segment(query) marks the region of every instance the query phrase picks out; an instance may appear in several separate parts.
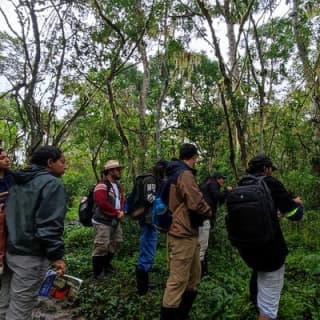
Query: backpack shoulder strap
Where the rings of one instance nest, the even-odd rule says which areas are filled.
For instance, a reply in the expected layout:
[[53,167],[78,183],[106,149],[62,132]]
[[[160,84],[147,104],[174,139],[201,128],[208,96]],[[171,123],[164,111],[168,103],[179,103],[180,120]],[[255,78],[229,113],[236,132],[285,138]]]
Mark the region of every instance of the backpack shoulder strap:
[[[259,175],[258,177],[254,175],[250,174],[249,174],[242,176],[238,182],[238,185],[241,186],[253,184],[258,184],[259,182]],[[263,175],[262,177],[264,177]]]

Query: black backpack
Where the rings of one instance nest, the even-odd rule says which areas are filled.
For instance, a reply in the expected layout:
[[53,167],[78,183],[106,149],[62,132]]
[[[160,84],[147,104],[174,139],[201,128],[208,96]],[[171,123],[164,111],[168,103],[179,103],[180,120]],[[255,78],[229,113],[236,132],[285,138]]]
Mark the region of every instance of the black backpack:
[[226,226],[230,243],[237,248],[252,248],[265,245],[273,239],[276,232],[276,213],[270,190],[264,181],[265,176],[246,175],[241,178],[238,184],[238,186],[228,193],[226,201],[227,210],[226,221]]
[[147,208],[151,207],[156,195],[157,189],[157,182],[155,177],[151,174],[143,174],[145,175],[140,175],[135,178],[133,189],[127,199],[126,208],[127,214],[134,219],[137,219],[141,217],[145,214]]
[[92,218],[94,211],[94,199],[93,194],[94,196],[94,190],[95,186],[90,189],[90,190],[88,195],[82,197],[80,203],[78,211],[79,220],[82,225],[86,227],[91,227],[92,225]]
[[[93,186],[90,190],[87,196],[83,196],[81,199],[78,211],[79,221],[83,226],[87,227],[91,227],[92,225],[92,218],[95,210],[94,193],[95,186]],[[111,187],[111,185],[109,181],[106,182],[107,189],[107,193],[108,193]]]

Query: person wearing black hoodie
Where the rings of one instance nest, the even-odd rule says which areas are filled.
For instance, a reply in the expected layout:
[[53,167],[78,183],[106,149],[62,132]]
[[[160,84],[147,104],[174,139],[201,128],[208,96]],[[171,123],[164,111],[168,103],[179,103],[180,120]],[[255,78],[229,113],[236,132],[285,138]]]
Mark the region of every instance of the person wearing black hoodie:
[[3,276],[0,294],[0,320],[32,320],[32,310],[37,300],[38,292],[50,262],[56,270],[59,276],[65,272],[66,266],[63,260],[64,252],[64,243],[62,238],[64,227],[64,218],[66,211],[66,197],[65,190],[59,178],[63,175],[67,167],[62,151],[53,146],[43,146],[36,150],[31,157],[31,166],[14,174],[15,185],[11,189],[5,208],[8,233],[6,259],[6,266]]
[[253,271],[250,281],[250,298],[259,311],[259,320],[271,320],[277,318],[280,296],[284,282],[285,266],[285,261],[288,254],[288,248],[282,232],[279,220],[282,216],[292,221],[297,221],[301,219],[303,215],[303,202],[300,197],[294,196],[288,192],[282,183],[271,174],[277,169],[270,158],[263,154],[259,154],[251,159],[248,164],[247,173],[259,177],[264,177],[263,180],[270,192],[273,202],[274,210],[272,216],[272,220],[274,224],[274,234],[268,242],[262,245],[250,247],[238,247],[239,254],[245,262]]
[[217,215],[218,206],[222,205],[225,201],[228,192],[232,190],[232,186],[228,186],[223,189],[224,184],[226,177],[220,172],[216,171],[210,176],[206,177],[200,185],[200,189],[203,194],[206,201],[211,208],[212,212],[211,218],[204,221],[203,226],[199,227],[200,254],[201,270],[201,278],[208,274],[208,269],[207,252],[209,241],[210,230],[213,230],[216,221]]

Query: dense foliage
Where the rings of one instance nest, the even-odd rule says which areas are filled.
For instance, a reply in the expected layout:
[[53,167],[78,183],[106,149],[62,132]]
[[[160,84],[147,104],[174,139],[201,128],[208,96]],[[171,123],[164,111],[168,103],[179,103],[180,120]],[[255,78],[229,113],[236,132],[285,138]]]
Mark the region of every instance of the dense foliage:
[[[102,166],[109,159],[118,159],[125,167],[121,181],[126,193],[130,191],[134,176],[150,168],[157,159],[175,157],[182,142],[194,142],[199,149],[198,180],[218,169],[227,175],[229,184],[234,185],[246,167],[248,160],[259,152],[268,153],[278,168],[277,174],[290,190],[304,199],[307,215],[300,224],[282,222],[291,251],[287,264],[286,281],[280,308],[280,319],[319,319],[319,230],[318,212],[320,204],[320,8],[318,0],[213,1],[191,0],[60,0],[0,0],[0,145],[8,151],[15,167],[24,165],[35,148],[42,144],[53,144],[62,147],[70,167],[63,179],[68,193],[68,224],[66,232],[69,272],[86,279],[80,298],[80,312],[88,319],[157,319],[166,274],[165,239],[161,237],[153,279],[160,285],[153,293],[141,298],[135,294],[134,269],[138,248],[138,226],[126,218],[124,225],[126,239],[115,262],[119,272],[107,281],[99,284],[91,279],[91,252],[92,231],[75,223],[79,199],[99,179]],[[210,275],[203,280],[192,319],[254,319],[256,314],[248,302],[247,282],[249,271],[226,240],[222,208],[219,223],[211,238]]]

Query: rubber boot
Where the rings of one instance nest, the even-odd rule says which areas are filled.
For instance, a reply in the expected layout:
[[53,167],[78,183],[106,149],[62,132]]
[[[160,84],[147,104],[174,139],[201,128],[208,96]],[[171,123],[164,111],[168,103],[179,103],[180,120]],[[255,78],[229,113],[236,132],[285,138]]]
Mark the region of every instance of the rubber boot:
[[136,276],[137,290],[139,295],[144,295],[146,294],[148,290],[149,278],[148,272],[146,272],[137,268],[136,269]]
[[197,295],[197,291],[185,291],[182,296],[182,299],[179,308],[180,320],[187,320],[194,301]]
[[160,319],[161,320],[181,320],[180,316],[179,315],[179,308],[167,308],[162,306],[161,308]]
[[104,256],[104,268],[103,266],[104,274],[106,275],[115,273],[115,270],[111,263],[112,260],[114,256],[114,253],[110,253],[110,251],[108,254]]
[[93,274],[95,279],[99,279],[103,278],[104,274],[103,275],[104,263],[104,256],[93,256],[92,258],[93,270]]
[[257,303],[257,296],[258,292],[257,281],[257,271],[254,271],[253,269],[250,280],[249,289],[250,297],[249,297],[251,302],[258,312]]
[[202,261],[201,262],[201,278],[202,278],[207,275],[208,275],[208,263],[206,258]]

